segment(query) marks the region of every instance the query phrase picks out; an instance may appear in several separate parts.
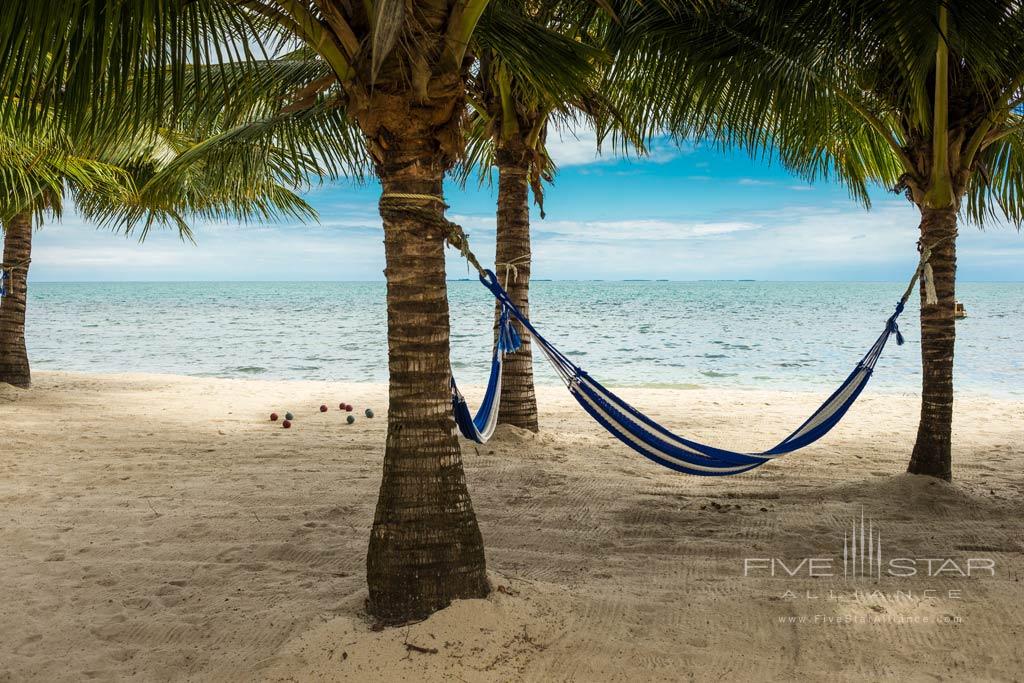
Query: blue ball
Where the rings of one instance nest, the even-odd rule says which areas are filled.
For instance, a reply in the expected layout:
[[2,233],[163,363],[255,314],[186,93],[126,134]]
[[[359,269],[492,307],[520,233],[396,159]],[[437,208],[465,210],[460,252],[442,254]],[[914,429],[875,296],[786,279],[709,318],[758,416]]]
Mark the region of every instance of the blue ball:
[[293,420],[294,419],[294,415],[290,412],[287,412],[285,415],[285,419],[289,420]]
[[347,423],[351,424],[355,422],[355,417],[352,415],[348,415],[346,419]]
[[371,408],[367,408],[364,412],[366,417],[368,418],[372,418],[374,417],[374,413]]

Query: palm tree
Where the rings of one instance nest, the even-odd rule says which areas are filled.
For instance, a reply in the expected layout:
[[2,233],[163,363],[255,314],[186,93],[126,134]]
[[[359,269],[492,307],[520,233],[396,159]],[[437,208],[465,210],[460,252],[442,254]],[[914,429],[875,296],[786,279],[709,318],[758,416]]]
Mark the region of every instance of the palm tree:
[[[383,475],[367,560],[370,611],[384,622],[399,622],[424,616],[459,598],[483,597],[488,591],[482,540],[466,484],[450,403],[449,325],[443,247],[455,227],[444,219],[443,177],[462,154],[466,80],[472,60],[466,49],[490,0],[417,1],[375,0],[353,3],[336,0],[200,0],[180,3],[157,0],[112,0],[102,3],[62,0],[45,9],[31,0],[17,0],[0,7],[0,52],[9,58],[0,63],[0,92],[18,94],[0,108],[0,118],[32,127],[36,108],[61,100],[76,126],[91,127],[85,109],[99,110],[122,99],[126,83],[142,105],[170,89],[176,97],[150,115],[157,126],[173,116],[187,75],[201,62],[211,67],[200,83],[220,89],[223,73],[244,65],[270,32],[272,51],[300,42],[325,66],[326,77],[310,81],[294,94],[296,107],[325,101],[356,123],[382,188],[380,212],[384,226],[387,288],[390,402]],[[506,38],[507,46],[541,62],[512,32]]]
[[0,383],[5,382],[18,387],[28,387],[32,381],[25,342],[24,325],[27,297],[27,277],[30,260],[32,231],[31,212],[23,211],[10,217],[3,224],[4,247],[0,271],[0,289],[4,289],[4,295],[0,300]]
[[[468,98],[470,106],[467,153],[459,172],[463,183],[474,169],[480,173],[481,182],[491,182],[493,168],[498,170],[498,195],[496,217],[496,274],[515,305],[529,315],[529,286],[532,262],[530,239],[529,193],[531,189],[543,218],[544,181],[552,182],[555,168],[545,143],[551,126],[566,128],[582,122],[600,128],[611,105],[600,89],[600,68],[608,64],[607,56],[592,34],[611,20],[592,3],[562,3],[555,7],[494,1],[481,20],[507,26],[518,25],[536,51],[546,55],[560,54],[563,72],[554,77],[549,70],[534,72],[535,64],[507,58],[502,44],[489,43],[486,35],[477,38],[473,47],[479,63],[470,76]],[[499,409],[498,422],[537,432],[539,428],[529,332],[514,321],[522,340],[521,348],[505,357]],[[495,333],[499,314],[496,310]]]
[[59,215],[62,206],[63,186],[70,186],[81,192],[92,192],[106,196],[118,193],[128,178],[122,169],[102,161],[75,154],[69,147],[67,140],[58,135],[36,136],[31,144],[6,132],[0,134],[0,175],[3,179],[0,207],[0,225],[3,235],[3,256],[0,262],[0,286],[7,291],[0,301],[0,382],[27,388],[32,380],[25,342],[24,330],[27,301],[27,278],[30,265],[34,218],[48,209]]
[[667,104],[666,122],[672,127],[672,110],[699,108],[706,113],[705,130],[722,139],[777,152],[784,163],[810,179],[836,174],[865,205],[870,205],[868,183],[877,183],[904,193],[920,212],[918,248],[929,255],[921,290],[922,405],[917,436],[908,472],[951,479],[956,240],[959,217],[979,226],[1002,217],[1020,226],[1024,213],[1024,118],[1018,110],[1024,99],[1024,66],[1015,49],[1024,37],[1024,9],[1016,2],[989,0],[953,3],[948,0],[910,0],[898,3],[767,0],[756,5],[732,2],[694,22],[664,22],[664,44],[679,52],[672,66],[687,65],[673,88],[662,88],[658,102]]
[[563,69],[566,53],[548,54],[533,51],[534,26],[512,21],[509,13],[491,12],[482,20],[490,0],[451,0],[429,3],[375,0],[352,4],[335,0],[270,1],[250,0],[239,3],[249,20],[268,22],[290,39],[298,39],[328,71],[299,89],[289,110],[319,103],[343,110],[361,131],[363,144],[382,187],[380,214],[383,222],[386,263],[389,365],[389,411],[383,475],[367,556],[369,609],[382,623],[399,623],[425,616],[459,598],[484,597],[489,590],[482,539],[465,479],[450,401],[449,315],[443,250],[446,242],[464,245],[464,235],[444,217],[443,179],[464,153],[466,88],[474,57],[466,50],[471,41],[502,47],[504,58],[532,64],[535,72],[545,69],[571,83],[572,69]]
[[[4,236],[3,267],[9,292],[0,302],[0,382],[28,388],[31,375],[24,334],[33,222],[48,214],[59,219],[65,195],[71,195],[84,219],[145,237],[153,225],[174,225],[183,238],[192,239],[188,221],[192,217],[272,220],[279,217],[312,218],[316,215],[310,206],[282,183],[277,172],[291,156],[274,145],[263,145],[258,151],[262,164],[232,153],[225,142],[213,145],[167,129],[147,135],[109,136],[118,141],[102,147],[73,141],[52,121],[48,129],[28,139],[15,133],[0,135],[0,207]],[[181,164],[185,154],[199,158]],[[217,166],[209,164],[212,154],[217,153]]]
[[384,227],[386,265],[389,366],[389,411],[383,475],[367,556],[370,611],[383,622],[394,623],[422,617],[460,598],[481,598],[488,593],[483,543],[467,487],[450,404],[449,317],[443,248],[452,228],[444,218],[443,179],[462,153],[465,80],[468,70],[466,47],[488,0],[451,0],[429,3],[382,0],[351,4],[329,0],[305,0],[293,2],[245,2],[244,9],[275,24],[310,48],[330,67],[332,77],[310,90],[343,106],[360,129],[382,188],[380,212]]

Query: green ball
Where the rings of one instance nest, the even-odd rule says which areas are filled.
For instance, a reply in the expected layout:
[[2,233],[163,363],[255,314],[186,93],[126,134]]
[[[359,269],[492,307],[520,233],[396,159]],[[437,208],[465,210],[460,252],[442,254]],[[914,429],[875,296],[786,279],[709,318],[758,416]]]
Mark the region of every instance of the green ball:
[[374,417],[374,413],[371,408],[367,408],[364,412],[366,417],[368,418],[372,418]]
[[348,415],[346,419],[347,423],[351,424],[355,422],[355,417],[352,415]]
[[290,412],[287,412],[285,415],[285,419],[289,420],[293,420],[294,419],[294,415]]

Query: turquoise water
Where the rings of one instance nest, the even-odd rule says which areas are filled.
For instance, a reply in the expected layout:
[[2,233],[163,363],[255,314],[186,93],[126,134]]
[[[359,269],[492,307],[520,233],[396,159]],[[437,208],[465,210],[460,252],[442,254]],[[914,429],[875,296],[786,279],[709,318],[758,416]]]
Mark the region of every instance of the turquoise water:
[[[824,390],[839,383],[876,338],[904,286],[897,283],[661,282],[540,282],[533,283],[533,320],[544,335],[597,378],[612,385],[717,386]],[[379,382],[386,380],[386,333],[383,283],[154,283],[32,284],[28,319],[28,345],[34,369],[110,372],[156,372],[192,375]],[[997,394],[1024,395],[1024,284],[962,283],[957,291],[970,316],[958,324],[957,387]],[[476,281],[451,282],[453,368],[462,383],[483,383],[488,370],[492,298]],[[892,340],[877,370],[873,386],[893,390],[916,389],[920,383],[916,296],[901,320],[908,344],[898,348]],[[538,382],[557,383],[556,375],[538,359]]]

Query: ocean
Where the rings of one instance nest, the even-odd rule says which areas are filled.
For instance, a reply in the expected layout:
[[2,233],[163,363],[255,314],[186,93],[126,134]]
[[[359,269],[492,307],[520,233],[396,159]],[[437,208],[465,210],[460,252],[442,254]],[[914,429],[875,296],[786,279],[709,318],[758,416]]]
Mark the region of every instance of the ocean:
[[[723,387],[825,391],[841,382],[878,335],[905,285],[900,283],[791,282],[535,281],[532,286],[532,320],[543,335],[597,379],[612,386]],[[97,372],[152,372],[202,376],[384,382],[386,378],[385,284],[358,282],[202,282],[194,283],[32,283],[27,321],[27,340],[33,369]],[[969,315],[958,323],[956,386],[960,390],[1015,396],[1024,396],[1024,283],[960,283],[957,293]],[[450,281],[453,369],[461,384],[484,383],[489,369],[492,297],[477,281]],[[876,369],[872,386],[877,390],[915,390],[921,385],[916,293],[900,321],[907,343],[899,348],[892,339]],[[540,357],[536,359],[538,383],[552,384],[560,381]]]

